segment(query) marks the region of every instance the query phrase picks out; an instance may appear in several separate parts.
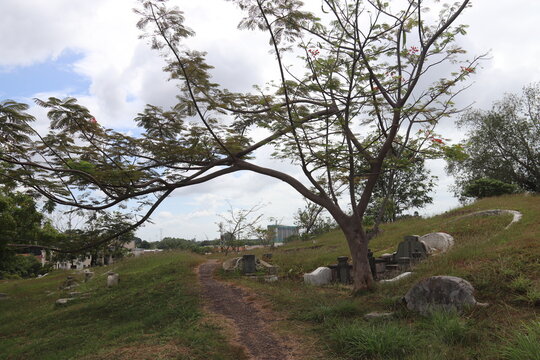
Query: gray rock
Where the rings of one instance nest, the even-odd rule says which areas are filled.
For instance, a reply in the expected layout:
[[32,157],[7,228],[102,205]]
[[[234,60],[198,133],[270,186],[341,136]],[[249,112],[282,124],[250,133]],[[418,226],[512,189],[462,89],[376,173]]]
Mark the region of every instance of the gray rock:
[[473,295],[474,289],[472,285],[467,281],[458,277],[448,276],[435,276],[422,280],[413,286],[407,293],[404,298],[408,309],[419,313],[423,315],[427,315],[433,311],[437,311],[441,310],[448,311],[454,310],[460,312],[465,306],[475,306],[477,302]]
[[325,285],[330,283],[332,279],[332,270],[327,267],[320,267],[311,272],[312,273],[307,273],[303,275],[305,283],[317,286]]
[[278,281],[278,277],[275,275],[267,275],[269,276],[265,276],[264,279],[265,282],[274,282]]
[[395,314],[392,312],[370,312],[372,313],[365,314],[364,317],[365,320],[377,319],[384,318],[388,318],[393,316]]
[[419,241],[423,243],[426,247],[427,252],[431,255],[439,253],[444,253],[448,251],[454,244],[454,240],[452,236],[446,233],[440,232],[435,233],[431,233],[424,235],[419,238]]

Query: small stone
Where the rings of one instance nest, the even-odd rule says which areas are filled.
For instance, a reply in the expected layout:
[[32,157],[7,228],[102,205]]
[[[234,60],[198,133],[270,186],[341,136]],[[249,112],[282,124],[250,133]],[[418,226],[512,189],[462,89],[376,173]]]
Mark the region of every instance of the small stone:
[[65,305],[69,302],[76,299],[73,298],[62,298],[55,301],[56,305]]
[[79,292],[69,292],[69,296],[72,297],[76,297],[81,295],[83,293]]
[[332,270],[327,267],[319,267],[312,272],[304,274],[304,281],[305,283],[317,286],[325,285],[330,283],[332,279]]
[[367,320],[383,318],[387,318],[392,317],[394,313],[392,312],[372,312],[364,315],[364,319]]
[[276,282],[278,281],[278,277],[275,275],[267,275],[269,276],[265,276],[264,279],[265,282]]
[[408,277],[413,274],[411,273],[413,272],[405,272],[391,279],[381,280],[380,279],[380,283],[389,283],[398,281]]

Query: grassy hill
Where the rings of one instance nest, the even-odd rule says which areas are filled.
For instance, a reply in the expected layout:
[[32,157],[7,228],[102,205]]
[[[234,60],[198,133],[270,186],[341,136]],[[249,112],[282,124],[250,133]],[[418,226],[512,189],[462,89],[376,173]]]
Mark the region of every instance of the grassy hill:
[[[93,269],[96,273],[95,278],[73,290],[59,290],[59,286],[70,274],[82,282],[83,274],[71,271],[56,271],[48,276],[39,279],[0,281],[0,292],[8,294],[9,298],[0,301],[0,359],[84,359],[88,360],[111,359],[241,359],[243,355],[240,350],[229,345],[219,327],[207,319],[201,310],[197,281],[192,268],[206,259],[190,253],[176,252],[167,252],[156,255],[127,259],[115,265]],[[119,287],[106,288],[106,272],[110,270],[120,273]],[[77,291],[83,294],[79,299],[62,306],[55,305],[56,299],[69,297],[71,291]]]
[[[317,288],[303,284],[301,274],[336,261],[337,256],[348,255],[347,245],[340,231],[328,233],[311,242],[296,242],[274,250],[260,249],[255,254],[273,252],[272,262],[280,267],[280,282],[267,283],[245,278],[237,274],[220,273],[223,278],[253,290],[280,318],[271,325],[283,335],[301,336],[306,359],[488,359],[533,360],[540,358],[540,197],[519,195],[486,199],[429,219],[414,218],[383,226],[383,232],[369,244],[375,254],[393,251],[405,235],[444,231],[454,236],[456,244],[449,253],[430,258],[415,267],[413,276],[398,283],[379,285],[374,290],[352,298],[347,286],[334,285]],[[69,295],[58,287],[70,272],[58,271],[42,279],[0,281],[0,293],[7,293],[9,298],[0,300],[0,359],[241,359],[242,355],[238,348],[228,345],[224,331],[201,310],[198,287],[193,268],[206,259],[201,256],[179,252],[168,252],[163,254],[126,260],[111,267],[96,268],[96,277],[75,290],[90,295],[61,306],[54,306],[55,300]],[[470,281],[477,291],[476,298],[491,305],[470,309],[461,315],[440,313],[429,317],[422,317],[406,312],[399,300],[416,281],[431,275],[455,275]],[[521,221],[504,230],[511,219],[509,215],[460,218],[465,214],[484,209],[512,209],[524,213]],[[121,275],[119,287],[107,289],[105,285],[106,271],[112,269]],[[388,320],[364,320],[363,315],[373,311],[391,311],[396,315]]]
[[[280,266],[281,274],[285,279],[273,284],[260,283],[240,278],[234,280],[251,288],[271,302],[274,309],[287,315],[288,321],[282,323],[282,328],[302,328],[318,339],[317,343],[326,351],[325,358],[348,359],[514,359],[526,360],[540,359],[540,197],[519,195],[485,199],[470,205],[428,219],[412,218],[383,226],[383,232],[369,244],[376,255],[394,251],[405,235],[416,234],[421,235],[432,232],[447,232],[455,238],[455,246],[446,254],[432,257],[416,266],[412,276],[397,283],[378,285],[375,290],[353,298],[349,288],[337,285],[318,288],[302,284],[301,275],[320,266],[336,263],[336,256],[348,255],[347,245],[342,234],[338,230],[324,235],[312,242],[298,242],[273,250],[273,263]],[[490,303],[487,308],[477,307],[460,316],[453,314],[437,314],[428,318],[419,317],[406,311],[400,301],[411,286],[422,278],[436,275],[450,275],[465,278],[475,287],[477,301]],[[523,218],[506,230],[512,215],[469,217],[461,218],[465,214],[486,209],[502,209],[517,210],[523,213]],[[362,316],[372,311],[396,312],[392,320],[366,321]],[[255,252],[259,255],[269,251],[265,249]]]

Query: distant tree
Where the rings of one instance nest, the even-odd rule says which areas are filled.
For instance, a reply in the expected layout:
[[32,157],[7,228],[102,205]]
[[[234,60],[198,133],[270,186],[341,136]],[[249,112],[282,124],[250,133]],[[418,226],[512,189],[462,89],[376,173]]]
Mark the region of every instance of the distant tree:
[[456,158],[450,158],[447,167],[447,171],[456,177],[456,194],[463,194],[466,186],[482,179],[488,178],[515,185],[522,191],[540,192],[540,82],[525,87],[521,96],[511,94],[506,96],[500,101],[495,103],[490,111],[473,110],[466,113],[460,120],[460,126],[470,129],[467,136],[461,145],[463,154]]
[[263,214],[258,213],[266,204],[259,204],[247,209],[234,209],[230,202],[228,212],[217,215],[223,220],[217,223],[219,229],[220,237],[220,245],[222,249],[226,253],[232,249],[237,248],[247,236],[253,235],[257,236],[258,223],[263,219]]
[[329,217],[325,216],[325,210],[323,207],[309,201],[305,200],[305,205],[303,209],[298,209],[294,217],[294,223],[299,228],[301,233],[300,238],[305,240],[329,231],[338,225]]
[[517,192],[517,186],[503,182],[498,180],[486,178],[482,178],[480,179],[474,180],[464,185],[464,189],[462,194],[464,197],[481,198],[504,195],[505,194],[511,194]]
[[[0,102],[0,166],[5,168],[4,177],[34,189],[56,203],[96,211],[111,209],[121,204],[136,204],[145,209],[130,226],[104,237],[100,237],[86,247],[105,243],[145,222],[157,208],[174,190],[203,183],[219,177],[241,171],[248,171],[275,178],[288,184],[306,198],[327,210],[344,233],[353,261],[354,290],[369,288],[374,284],[368,262],[368,237],[362,221],[390,150],[398,143],[405,145],[413,138],[424,137],[415,130],[424,127],[431,128],[441,119],[455,113],[453,98],[463,89],[457,85],[475,71],[478,57],[465,59],[456,39],[466,33],[466,26],[455,24],[457,19],[470,4],[469,0],[454,3],[415,1],[392,2],[369,0],[324,0],[318,15],[307,11],[300,0],[233,0],[246,14],[239,28],[266,31],[278,75],[276,81],[245,94],[228,91],[212,81],[211,66],[205,61],[205,53],[187,49],[183,40],[195,33],[185,26],[182,12],[160,0],[144,0],[138,12],[141,19],[138,24],[154,48],[161,50],[168,62],[166,70],[179,85],[178,104],[167,110],[150,105],[134,119],[142,129],[133,136],[103,128],[89,111],[71,99],[35,100],[48,111],[51,132],[40,137],[29,124],[34,119],[26,113],[26,105],[10,101]],[[274,156],[297,165],[301,178],[258,161],[253,157],[263,147],[270,148]],[[360,158],[368,165],[359,173],[357,163]],[[289,67],[291,58],[303,66]],[[426,13],[431,9],[439,14],[434,16]]]
[[435,180],[438,178],[430,175],[430,171],[425,166],[425,160],[419,156],[414,158],[411,162],[385,170],[379,179],[373,193],[372,201],[369,206],[366,213],[373,223],[373,236],[378,232],[379,223],[394,222],[406,211],[421,208],[428,204],[432,203],[433,199],[430,195],[435,185]]
[[7,243],[20,244],[25,244],[17,250],[25,252],[29,245],[53,244],[57,241],[60,235],[45,219],[43,215],[37,208],[36,202],[32,196],[5,188],[0,188],[0,273],[8,274],[11,273],[25,277],[37,273],[35,270],[35,262],[31,259],[21,259],[16,257],[17,251],[12,248],[7,247]]

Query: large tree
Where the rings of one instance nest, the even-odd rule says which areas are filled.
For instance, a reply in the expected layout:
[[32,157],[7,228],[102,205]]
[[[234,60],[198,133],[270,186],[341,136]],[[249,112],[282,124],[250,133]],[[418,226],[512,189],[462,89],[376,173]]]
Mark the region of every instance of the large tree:
[[493,105],[491,110],[486,111],[478,110],[471,110],[464,114],[459,122],[461,126],[469,129],[466,139],[461,144],[463,152],[456,157],[449,159],[447,170],[456,177],[457,193],[462,193],[468,185],[485,178],[497,180],[517,186],[522,191],[540,192],[540,84],[536,83],[525,87],[521,96],[513,94],[509,94]]
[[[454,113],[453,98],[462,89],[457,85],[474,71],[478,58],[462,59],[464,51],[457,45],[456,38],[465,33],[465,26],[456,24],[456,19],[469,5],[469,0],[451,4],[429,2],[431,13],[422,0],[385,1],[373,0],[323,0],[319,17],[305,9],[300,0],[232,0],[247,14],[238,27],[264,31],[269,35],[271,55],[276,61],[278,78],[266,87],[260,86],[252,93],[233,93],[212,82],[211,67],[205,60],[205,53],[187,49],[182,40],[195,34],[185,24],[180,9],[167,7],[165,1],[141,1],[139,26],[152,45],[164,55],[168,63],[166,70],[179,85],[178,102],[171,110],[149,105],[135,120],[142,129],[140,136],[129,136],[100,126],[89,111],[72,99],[35,100],[49,110],[51,132],[46,135],[36,135],[29,123],[34,119],[25,112],[24,105],[12,102],[0,103],[0,161],[7,166],[3,175],[37,191],[54,202],[89,210],[103,210],[136,200],[145,210],[126,232],[143,223],[174,190],[198,184],[239,171],[250,171],[283,181],[314,203],[325,208],[343,231],[353,259],[354,290],[370,287],[373,281],[367,260],[368,240],[362,221],[388,154],[397,146],[420,152],[427,133],[417,131],[432,127],[441,119]],[[299,179],[276,168],[269,168],[256,161],[256,151],[266,146],[274,148],[274,156],[296,163],[305,177]],[[304,70],[295,74],[287,64],[304,64]],[[110,237],[104,237],[95,243],[107,242]]]

